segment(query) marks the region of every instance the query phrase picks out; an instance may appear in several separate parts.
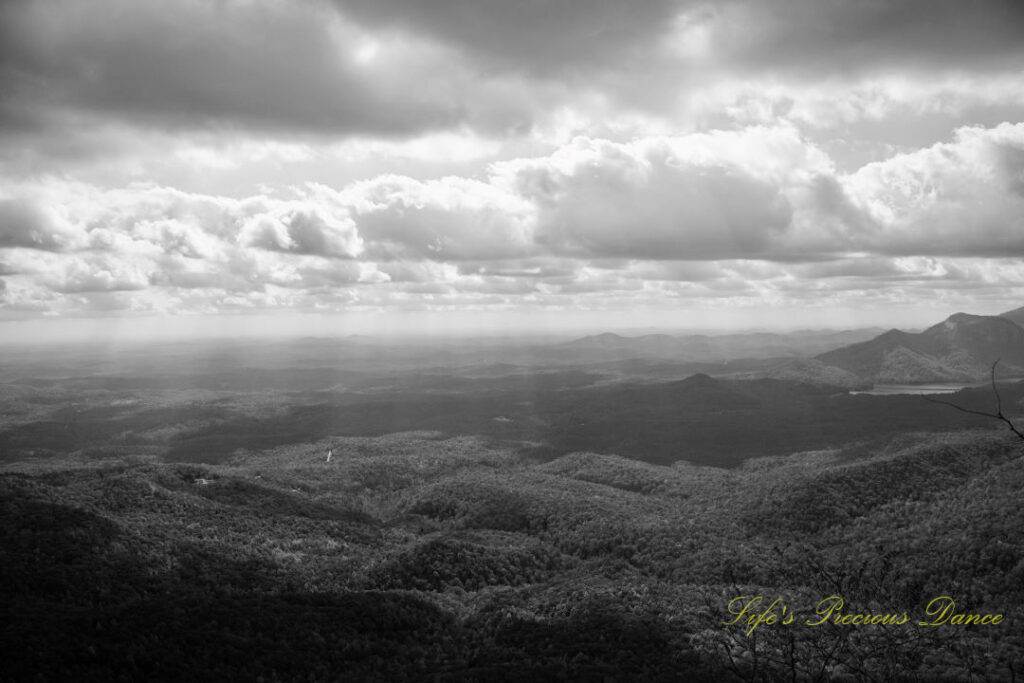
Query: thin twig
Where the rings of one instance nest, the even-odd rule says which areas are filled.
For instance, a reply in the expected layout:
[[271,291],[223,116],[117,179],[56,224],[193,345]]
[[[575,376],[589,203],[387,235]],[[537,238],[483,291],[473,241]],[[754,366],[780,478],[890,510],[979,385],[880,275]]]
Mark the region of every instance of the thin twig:
[[997,412],[993,413],[968,409],[951,402],[926,396],[922,397],[930,402],[948,406],[965,413],[1001,420],[1020,439],[1024,440],[1024,433],[1018,430],[1013,422],[1003,413],[1002,408],[1001,396],[998,390],[995,377],[996,367],[1000,361],[998,358],[993,364],[991,370],[991,384],[993,392],[996,398]]
[[998,390],[995,375],[996,367],[1000,360],[998,358],[993,364],[991,368],[991,385],[997,401],[997,414],[1002,417],[1001,397]]

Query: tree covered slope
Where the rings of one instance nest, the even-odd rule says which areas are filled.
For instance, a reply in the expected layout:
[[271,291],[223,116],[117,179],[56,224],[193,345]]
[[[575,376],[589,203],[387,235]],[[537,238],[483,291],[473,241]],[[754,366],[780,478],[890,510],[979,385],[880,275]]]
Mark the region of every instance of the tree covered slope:
[[[541,463],[481,439],[424,432],[343,438],[240,454],[219,465],[173,464],[144,458],[16,463],[0,476],[0,582],[5,680],[261,680],[267,681],[418,680],[799,680],[1007,680],[1024,644],[1024,469],[1020,442],[988,430],[953,433],[921,433],[780,457],[753,459],[734,469],[644,463],[612,455],[578,452]],[[769,595],[808,615],[823,597],[841,594],[853,610],[905,610],[918,619],[929,599],[951,595],[967,610],[1006,614],[1000,627],[759,626],[755,638],[723,624],[729,599],[741,595]]]

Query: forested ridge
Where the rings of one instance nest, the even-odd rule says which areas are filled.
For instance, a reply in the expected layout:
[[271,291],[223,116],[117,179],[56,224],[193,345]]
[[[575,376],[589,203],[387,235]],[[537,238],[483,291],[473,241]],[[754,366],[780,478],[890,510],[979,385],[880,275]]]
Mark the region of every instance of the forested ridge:
[[[1021,443],[995,431],[920,433],[783,457],[754,459],[735,469],[656,465],[582,451],[541,463],[482,439],[414,433],[296,445],[239,454],[221,465],[175,464],[140,458],[19,463],[0,476],[0,580],[4,660],[0,678],[12,681],[258,680],[269,681],[406,680],[1012,680],[1024,658],[1024,464]],[[826,596],[842,595],[850,612],[908,612],[912,622],[901,626],[790,625],[724,626],[729,600],[740,595],[777,599],[805,616]],[[917,627],[929,599],[950,595],[965,612],[1005,614],[1001,625]]]

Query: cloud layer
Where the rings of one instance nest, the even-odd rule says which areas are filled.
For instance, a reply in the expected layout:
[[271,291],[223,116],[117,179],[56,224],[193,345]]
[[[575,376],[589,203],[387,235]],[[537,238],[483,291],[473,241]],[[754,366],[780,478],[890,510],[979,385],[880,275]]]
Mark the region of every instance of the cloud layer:
[[[316,183],[290,189],[286,196],[260,195],[237,198],[188,193],[152,185],[113,190],[55,180],[23,184],[15,196],[0,201],[8,306],[121,307],[160,310],[285,305],[311,308],[435,301],[455,305],[514,303],[523,297],[572,305],[588,295],[630,297],[648,293],[686,298],[759,296],[764,290],[798,296],[794,280],[833,292],[915,281],[961,288],[972,274],[987,287],[1015,286],[1024,247],[1024,123],[990,129],[962,128],[951,141],[868,165],[851,174],[838,173],[827,155],[791,128],[754,128],[741,132],[651,138],[625,143],[579,138],[545,156],[495,162],[482,180],[451,176],[429,180],[387,175],[334,188]],[[1002,266],[983,269],[978,258],[1001,259]],[[88,297],[96,293],[119,293],[119,302]]]
[[991,0],[965,4],[948,0],[892,3],[803,0],[709,3],[686,0],[655,0],[634,6],[599,0],[515,3],[444,0],[427,4],[380,0],[325,0],[312,2],[99,0],[86,6],[71,0],[38,0],[0,4],[0,84],[7,95],[0,104],[0,119],[9,130],[53,129],[97,116],[186,129],[237,126],[279,131],[400,136],[466,125],[493,132],[521,130],[543,124],[554,108],[581,110],[608,101],[660,115],[678,116],[680,102],[724,94],[740,99],[713,105],[741,105],[744,84],[776,88],[791,107],[816,96],[800,86],[871,81],[901,73],[914,82],[935,82],[937,76],[970,80],[1020,74],[1024,48],[1024,11],[1017,2]]
[[0,6],[0,317],[252,311],[670,309],[690,306],[874,308],[930,301],[957,307],[1009,308],[1024,292],[1024,9],[1014,2],[784,0],[709,2],[658,0],[633,5],[597,0],[550,2],[346,0],[199,2],[30,0]]

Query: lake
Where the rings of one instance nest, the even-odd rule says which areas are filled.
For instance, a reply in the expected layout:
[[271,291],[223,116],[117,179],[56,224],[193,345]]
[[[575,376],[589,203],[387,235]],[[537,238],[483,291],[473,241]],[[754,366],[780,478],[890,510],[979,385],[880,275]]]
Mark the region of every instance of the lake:
[[853,391],[849,393],[854,394],[883,395],[906,394],[918,395],[931,394],[945,394],[954,393],[960,389],[984,386],[988,383],[937,383],[916,385],[898,384],[876,384],[871,390]]

